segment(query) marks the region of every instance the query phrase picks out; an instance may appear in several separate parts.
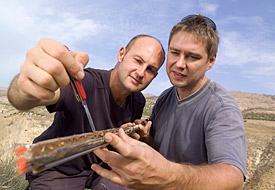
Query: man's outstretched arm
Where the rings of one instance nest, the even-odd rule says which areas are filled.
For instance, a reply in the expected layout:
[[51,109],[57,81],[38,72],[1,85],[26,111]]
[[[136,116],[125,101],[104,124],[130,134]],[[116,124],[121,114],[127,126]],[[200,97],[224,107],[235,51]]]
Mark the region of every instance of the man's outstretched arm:
[[181,164],[172,162],[163,157],[162,155],[146,144],[131,138],[125,134],[123,130],[119,130],[119,136],[109,133],[105,135],[105,140],[111,144],[118,152],[110,151],[106,149],[98,149],[93,152],[113,169],[111,171],[104,169],[98,165],[94,164],[91,167],[100,175],[118,184],[135,189],[177,189],[182,190],[186,189],[199,190],[203,189],[208,190],[235,190],[242,189],[243,185],[243,175],[240,169],[234,166],[226,164],[222,164],[204,165],[198,166],[186,164]]

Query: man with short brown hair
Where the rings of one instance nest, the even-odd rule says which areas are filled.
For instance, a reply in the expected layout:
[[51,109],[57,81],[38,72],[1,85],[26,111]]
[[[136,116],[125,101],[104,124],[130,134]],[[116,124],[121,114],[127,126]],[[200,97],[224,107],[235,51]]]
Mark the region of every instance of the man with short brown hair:
[[217,190],[232,190],[241,189],[245,178],[246,160],[246,144],[242,114],[235,100],[231,94],[217,83],[206,77],[205,73],[212,68],[215,62],[218,44],[219,40],[216,25],[211,19],[201,15],[189,15],[174,26],[170,34],[166,67],[167,74],[173,86],[165,90],[158,98],[150,117],[152,125],[150,134],[153,138],[153,148],[144,143],[140,142],[129,137],[120,129],[119,136],[109,133],[105,134],[105,140],[111,144],[119,153],[103,149],[98,149],[93,152],[111,167],[111,172],[95,164],[91,167],[100,175],[118,184],[135,189],[160,189]]

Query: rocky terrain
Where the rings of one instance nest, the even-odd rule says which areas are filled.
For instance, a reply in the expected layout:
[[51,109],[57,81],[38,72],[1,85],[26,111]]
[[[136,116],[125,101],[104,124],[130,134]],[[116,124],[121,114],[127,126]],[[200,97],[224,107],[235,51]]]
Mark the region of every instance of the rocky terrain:
[[[232,93],[238,102],[243,114],[245,121],[245,130],[246,134],[248,151],[247,178],[244,190],[267,190],[275,189],[275,163],[275,96],[268,95],[237,92],[232,92]],[[15,167],[15,162],[14,149],[22,145],[31,144],[34,137],[38,135],[48,127],[51,125],[54,115],[48,113],[45,107],[36,108],[25,112],[16,110],[9,103],[6,96],[7,88],[0,88],[0,139],[1,143],[0,152],[0,166],[4,165],[8,162]],[[144,118],[148,117],[155,102],[157,97],[150,95],[146,95],[147,102],[144,111]],[[6,175],[2,170],[0,173],[0,189],[12,189],[7,185],[13,180],[18,180],[18,177],[10,177],[8,182],[2,179],[1,177]],[[15,172],[14,175],[18,175]]]

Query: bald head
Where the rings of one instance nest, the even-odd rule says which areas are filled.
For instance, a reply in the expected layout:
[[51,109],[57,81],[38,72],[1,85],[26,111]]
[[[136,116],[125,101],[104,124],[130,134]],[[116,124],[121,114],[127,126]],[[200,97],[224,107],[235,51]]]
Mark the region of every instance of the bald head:
[[139,34],[141,35],[138,35],[134,37],[130,40],[126,46],[126,49],[125,56],[127,53],[132,47],[136,42],[136,41],[141,39],[146,40],[146,38],[148,39],[152,39],[156,41],[159,45],[161,49],[161,54],[163,55],[161,55],[163,58],[160,65],[162,65],[164,63],[165,57],[165,51],[160,41],[156,38],[152,36],[144,34]]

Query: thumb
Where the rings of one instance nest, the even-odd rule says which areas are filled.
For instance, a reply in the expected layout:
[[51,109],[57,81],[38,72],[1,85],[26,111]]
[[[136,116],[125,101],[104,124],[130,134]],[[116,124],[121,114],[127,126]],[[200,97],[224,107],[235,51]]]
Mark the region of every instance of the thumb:
[[105,136],[105,141],[107,142],[113,147],[123,156],[127,158],[136,158],[138,157],[140,153],[138,149],[137,151],[135,144],[136,145],[141,142],[131,138],[126,134],[122,128],[120,129],[119,130],[119,136],[116,135],[112,133],[107,133]]
[[118,133],[119,136],[125,143],[130,144],[135,143],[132,141],[137,141],[127,135],[123,129],[120,129]]
[[78,51],[75,51],[71,52],[71,53],[75,59],[77,63],[82,64],[82,68],[83,68],[87,65],[89,61],[89,57],[87,53]]

